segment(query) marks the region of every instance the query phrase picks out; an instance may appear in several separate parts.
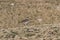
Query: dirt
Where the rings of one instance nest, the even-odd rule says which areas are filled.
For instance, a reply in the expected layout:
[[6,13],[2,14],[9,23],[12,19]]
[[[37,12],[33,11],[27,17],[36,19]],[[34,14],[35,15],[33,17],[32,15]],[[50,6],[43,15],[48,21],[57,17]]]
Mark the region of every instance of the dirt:
[[60,40],[60,33],[59,35],[60,31],[60,26],[59,28],[60,24],[60,0],[0,0],[0,32],[1,30],[0,35],[0,40]]

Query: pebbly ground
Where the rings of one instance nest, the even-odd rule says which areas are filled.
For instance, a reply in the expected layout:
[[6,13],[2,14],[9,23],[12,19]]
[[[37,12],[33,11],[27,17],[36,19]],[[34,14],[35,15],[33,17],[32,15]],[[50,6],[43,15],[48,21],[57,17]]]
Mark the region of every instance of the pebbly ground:
[[0,40],[60,40],[60,0],[0,0]]

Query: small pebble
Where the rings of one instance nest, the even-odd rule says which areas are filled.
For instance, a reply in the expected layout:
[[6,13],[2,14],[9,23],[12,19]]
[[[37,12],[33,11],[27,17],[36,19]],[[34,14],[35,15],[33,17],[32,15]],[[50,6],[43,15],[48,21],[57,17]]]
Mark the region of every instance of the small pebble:
[[10,5],[14,6],[16,4],[12,3]]
[[43,20],[41,19],[36,19],[40,22]]
[[59,5],[55,8],[58,10],[60,10],[60,5]]

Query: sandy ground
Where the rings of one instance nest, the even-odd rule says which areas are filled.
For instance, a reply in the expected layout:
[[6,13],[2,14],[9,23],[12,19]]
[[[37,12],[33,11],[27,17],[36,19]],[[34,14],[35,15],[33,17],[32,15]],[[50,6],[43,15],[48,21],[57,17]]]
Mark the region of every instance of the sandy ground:
[[60,0],[0,0],[0,40],[60,40]]

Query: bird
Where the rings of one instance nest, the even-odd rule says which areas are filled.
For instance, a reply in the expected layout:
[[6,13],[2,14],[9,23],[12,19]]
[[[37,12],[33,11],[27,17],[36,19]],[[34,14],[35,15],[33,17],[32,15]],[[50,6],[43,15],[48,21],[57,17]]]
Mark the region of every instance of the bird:
[[27,19],[22,20],[21,23],[24,23],[22,24],[27,25],[29,23],[29,19],[25,18]]

